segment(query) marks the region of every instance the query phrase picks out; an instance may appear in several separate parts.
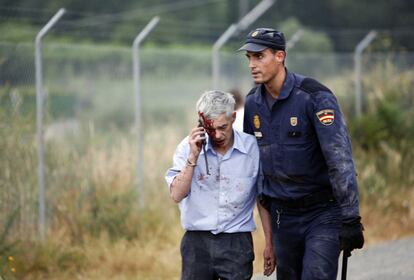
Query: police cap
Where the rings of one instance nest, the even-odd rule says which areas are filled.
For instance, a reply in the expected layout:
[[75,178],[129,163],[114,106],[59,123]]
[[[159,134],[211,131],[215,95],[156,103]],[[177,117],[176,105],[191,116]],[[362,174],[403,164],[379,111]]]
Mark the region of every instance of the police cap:
[[286,45],[284,34],[281,32],[271,28],[258,28],[251,31],[248,35],[244,45],[237,51],[243,51],[258,52],[262,51],[267,48],[270,48],[276,50],[281,50],[285,51]]

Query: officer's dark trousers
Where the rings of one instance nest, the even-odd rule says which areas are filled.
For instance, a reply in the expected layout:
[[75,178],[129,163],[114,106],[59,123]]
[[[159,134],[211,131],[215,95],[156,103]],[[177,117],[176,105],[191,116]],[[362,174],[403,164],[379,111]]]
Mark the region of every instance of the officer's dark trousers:
[[187,231],[184,235],[181,242],[182,270],[182,275],[181,279],[186,280],[214,280],[218,279],[227,280],[246,280],[252,278],[254,255],[252,237],[250,232],[240,233],[222,233],[215,235],[210,232],[204,231]]
[[339,233],[341,224],[340,217],[340,210],[335,202],[329,202],[304,208],[291,208],[283,207],[272,202],[271,210],[273,239],[277,265],[277,280],[335,280],[338,268],[339,248]]

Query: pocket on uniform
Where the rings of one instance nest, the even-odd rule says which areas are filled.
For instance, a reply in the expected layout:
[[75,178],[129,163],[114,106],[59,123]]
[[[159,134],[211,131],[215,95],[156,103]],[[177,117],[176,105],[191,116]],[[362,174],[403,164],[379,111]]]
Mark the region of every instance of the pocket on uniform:
[[311,166],[311,147],[310,143],[285,143],[283,149],[284,149],[283,156],[283,168],[286,174],[290,176],[304,176],[310,174]]

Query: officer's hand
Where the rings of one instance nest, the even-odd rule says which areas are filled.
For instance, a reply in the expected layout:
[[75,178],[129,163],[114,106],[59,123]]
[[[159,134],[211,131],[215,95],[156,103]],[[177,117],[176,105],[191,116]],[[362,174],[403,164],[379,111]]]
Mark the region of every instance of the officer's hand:
[[262,273],[266,276],[269,276],[274,272],[275,268],[276,262],[274,254],[273,249],[271,246],[266,246],[263,253],[264,261],[264,273]]
[[258,197],[258,200],[259,202],[263,207],[264,208],[270,213],[271,209],[270,210],[271,206],[271,198],[269,196],[262,194],[261,193]]
[[341,246],[341,250],[347,251],[350,252],[354,249],[360,249],[363,247],[364,243],[364,237],[363,232],[364,228],[360,221],[361,217],[358,217],[350,221],[344,222],[342,225],[342,229],[340,235]]

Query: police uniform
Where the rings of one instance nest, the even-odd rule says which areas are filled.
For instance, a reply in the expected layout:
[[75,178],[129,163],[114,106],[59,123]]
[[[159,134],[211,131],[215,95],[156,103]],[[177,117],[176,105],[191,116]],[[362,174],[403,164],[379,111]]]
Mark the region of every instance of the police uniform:
[[269,200],[277,268],[278,279],[336,279],[339,253],[339,235],[343,223],[359,220],[359,198],[354,163],[352,158],[351,145],[343,117],[334,94],[326,87],[315,80],[290,72],[286,70],[286,77],[279,96],[270,108],[268,104],[264,85],[259,85],[252,89],[246,98],[244,121],[244,131],[255,136],[259,145],[262,169],[261,182],[261,193]]

